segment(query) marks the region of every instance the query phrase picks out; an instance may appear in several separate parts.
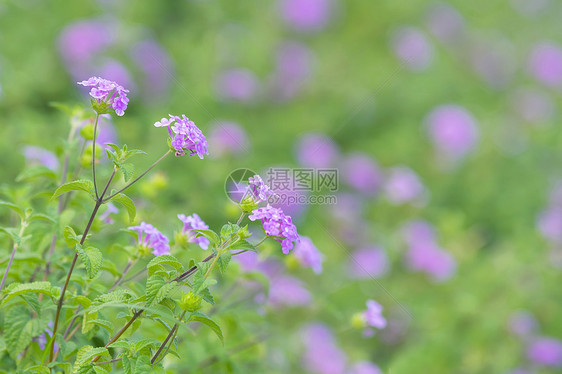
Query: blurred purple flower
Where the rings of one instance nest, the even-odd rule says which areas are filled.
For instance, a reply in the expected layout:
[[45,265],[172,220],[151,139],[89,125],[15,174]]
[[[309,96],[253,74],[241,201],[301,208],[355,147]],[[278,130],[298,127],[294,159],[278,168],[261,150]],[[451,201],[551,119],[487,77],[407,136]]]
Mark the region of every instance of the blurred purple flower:
[[454,6],[449,3],[440,1],[432,4],[426,16],[426,24],[432,34],[440,41],[446,44],[451,44],[456,43],[463,38],[465,31],[465,21],[463,17]]
[[168,53],[162,47],[159,43],[152,39],[145,39],[133,45],[130,53],[132,58],[139,67],[144,75],[144,90],[147,97],[152,98],[156,95],[162,95],[167,91],[170,85],[170,78],[173,74],[173,63]]
[[98,20],[83,20],[71,24],[65,27],[61,33],[59,39],[58,44],[60,52],[66,64],[70,67],[76,64],[80,65],[85,63],[92,59],[95,55],[99,54],[114,42],[113,35],[117,35],[116,30],[116,25]]
[[301,334],[305,349],[304,353],[302,357],[304,367],[309,372],[319,374],[344,374],[346,365],[347,358],[344,352],[339,348],[331,331],[327,326],[319,323],[315,323],[306,326],[301,330]]
[[137,243],[139,246],[153,249],[152,253],[156,256],[164,255],[165,254],[169,254],[170,247],[169,246],[169,239],[153,226],[142,221],[139,226],[132,226],[127,229],[135,231],[138,233],[138,239]]
[[328,23],[331,17],[332,9],[333,4],[331,0],[279,0],[281,16],[287,25],[298,31],[305,32],[318,31],[324,28]]
[[116,214],[120,211],[119,210],[112,202],[108,202],[106,205],[107,207],[105,211],[99,216],[100,220],[107,224],[113,224],[114,220],[111,216],[112,214]]
[[383,317],[382,312],[383,308],[380,304],[373,300],[369,300],[366,302],[367,310],[363,312],[363,318],[365,319],[365,323],[369,326],[374,327],[378,329],[382,329],[386,327],[387,323],[386,319]]
[[334,141],[331,138],[324,134],[318,133],[309,133],[304,135],[298,140],[297,147],[297,157],[299,162],[302,166],[314,168],[327,168],[334,165],[339,155],[338,147]]
[[521,337],[530,337],[537,330],[538,324],[533,314],[527,311],[517,311],[510,316],[508,322],[508,327],[511,332]]
[[345,373],[348,374],[383,374],[383,373],[378,366],[368,361],[361,361],[356,363]]
[[398,58],[412,70],[419,71],[427,69],[433,60],[433,47],[422,32],[416,28],[412,27],[402,27],[394,32],[391,37],[391,43],[393,51]]
[[365,195],[372,196],[378,192],[382,183],[382,174],[376,162],[372,158],[365,154],[361,153],[353,153],[345,159],[341,168],[342,179],[349,185]]
[[[32,339],[33,341],[37,342],[41,350],[44,350],[48,342],[47,336],[49,336],[49,341],[53,334],[52,330],[53,326],[54,325],[52,321],[48,321],[48,326],[41,335],[37,336]],[[54,348],[54,352],[57,352],[59,348],[59,344],[55,343]]]
[[112,81],[119,82],[124,86],[134,91],[136,90],[136,84],[129,71],[122,63],[116,60],[108,58],[105,58],[100,64],[93,67],[89,69],[90,72],[98,76],[103,76]]
[[324,259],[324,255],[317,249],[310,238],[304,236],[300,236],[300,240],[295,246],[293,253],[298,260],[302,267],[310,267],[316,274],[320,274],[322,271],[322,263]]
[[259,256],[256,252],[251,251],[247,251],[236,255],[232,257],[232,260],[239,263],[243,272],[250,272],[256,270],[258,266],[260,261]]
[[452,255],[441,248],[437,244],[430,242],[422,242],[410,246],[405,258],[406,263],[409,268],[414,271],[421,271],[427,273],[431,277],[433,281],[444,281],[452,277],[456,270],[456,262]]
[[219,121],[214,124],[210,132],[209,140],[208,140],[210,151],[213,157],[220,157],[223,155],[228,155],[239,154],[247,151],[248,145],[249,144],[247,135],[244,129],[239,125],[237,123],[225,121]]
[[299,238],[296,227],[292,222],[291,217],[284,214],[284,213],[281,209],[275,208],[268,204],[266,207],[256,208],[248,218],[252,221],[261,220],[265,234],[276,238],[274,239],[281,243],[283,253],[287,255],[293,247],[293,242],[297,242]]
[[420,243],[433,243],[436,239],[436,235],[434,227],[428,222],[421,220],[415,220],[405,223],[401,230],[403,236],[408,245],[413,246]]
[[[107,114],[102,114],[104,115],[100,115],[97,132],[96,144],[103,145],[107,143],[118,144],[118,138],[115,126],[111,120],[111,116]],[[105,148],[112,149],[108,146],[105,146]]]
[[351,278],[360,279],[378,278],[386,274],[388,270],[389,264],[388,259],[383,249],[377,246],[370,247],[364,248],[354,251],[348,265],[348,273]]
[[562,208],[554,206],[555,207],[550,207],[538,214],[537,223],[538,229],[543,236],[547,239],[555,243],[562,243]]
[[36,146],[25,146],[22,152],[26,160],[29,164],[36,165],[42,165],[54,171],[58,169],[59,165],[59,161],[55,154],[43,148]]
[[267,302],[276,307],[287,306],[291,307],[308,305],[311,301],[311,297],[310,292],[306,289],[298,278],[286,275],[281,275],[270,279],[270,288]]
[[191,214],[193,215],[187,216],[183,214],[178,214],[177,218],[184,223],[182,230],[182,234],[186,235],[188,242],[194,242],[198,244],[204,250],[208,249],[210,242],[206,237],[202,236],[197,236],[197,231],[193,230],[206,230],[210,227],[195,213]]
[[498,88],[503,88],[512,80],[516,70],[516,58],[514,48],[510,41],[502,35],[494,35],[493,32],[488,32],[483,36],[471,41],[468,49],[470,62],[475,72],[487,83],[493,87]]
[[562,49],[559,45],[549,41],[544,41],[534,46],[529,56],[528,66],[531,73],[536,79],[547,86],[556,87],[562,87]]
[[389,201],[395,204],[401,204],[422,200],[425,189],[418,175],[411,169],[405,166],[399,166],[397,167],[390,168],[385,179],[385,187],[386,195]]
[[562,367],[562,342],[558,339],[543,337],[533,340],[527,348],[527,356],[530,360],[539,365],[554,367]]
[[453,159],[461,158],[475,147],[479,137],[479,133],[476,121],[472,115],[464,108],[457,105],[450,104],[439,106],[432,110],[426,118],[428,126],[429,135],[434,145],[440,153]]
[[271,78],[270,78],[275,98],[281,100],[286,100],[295,96],[299,93],[309,77],[311,73],[313,55],[309,48],[305,45],[301,43],[290,41],[282,44],[278,49],[276,59],[276,66]]
[[551,96],[544,92],[534,89],[522,89],[515,91],[511,98],[511,104],[514,111],[521,119],[529,123],[538,124],[551,120],[554,116],[556,106]]
[[253,100],[256,96],[259,88],[259,82],[254,73],[246,69],[230,69],[222,72],[218,75],[215,81],[215,88],[218,96],[224,100],[230,101],[249,102]]

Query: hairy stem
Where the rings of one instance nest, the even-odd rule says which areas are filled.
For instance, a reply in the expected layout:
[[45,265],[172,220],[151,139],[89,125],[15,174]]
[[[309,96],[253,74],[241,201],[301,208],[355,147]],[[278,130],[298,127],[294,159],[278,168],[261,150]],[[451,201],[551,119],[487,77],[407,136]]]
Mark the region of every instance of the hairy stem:
[[172,152],[169,149],[167,152],[156,161],[139,176],[129,183],[124,187],[101,201],[106,202],[112,198],[116,195],[122,192],[131,186],[143,177],[159,163]]

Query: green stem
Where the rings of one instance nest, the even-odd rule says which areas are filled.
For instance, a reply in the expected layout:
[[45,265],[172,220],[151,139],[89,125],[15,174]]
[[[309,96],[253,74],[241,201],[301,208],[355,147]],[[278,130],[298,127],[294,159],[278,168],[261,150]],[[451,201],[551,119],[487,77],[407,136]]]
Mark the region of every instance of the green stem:
[[[18,247],[18,243],[14,242],[13,248],[7,267],[0,284],[0,291],[3,289],[7,276],[9,272]],[[18,236],[21,238],[25,229],[27,225],[27,224],[23,219],[21,222],[20,232],[19,230]]]
[[92,150],[92,163],[93,183],[94,183],[95,193],[96,199],[101,200],[99,197],[98,193],[96,177],[96,168],[95,170],[96,158],[95,156],[96,152],[96,141],[97,129],[99,118],[99,113],[96,112],[96,115],[94,127],[93,141]]
[[[175,323],[173,327],[155,354],[152,358],[151,360],[151,364],[154,364],[156,360],[160,354],[166,346],[168,341],[173,337],[171,336],[176,335],[179,324]],[[180,322],[181,322],[186,313],[185,309],[179,318]],[[162,360],[164,357],[163,355]]]
[[122,192],[131,186],[143,177],[153,168],[159,163],[167,156],[171,153],[171,150],[169,150],[155,162],[146,170],[139,176],[120,190],[110,195],[106,198],[101,201],[104,202],[104,203],[108,201],[116,195]]

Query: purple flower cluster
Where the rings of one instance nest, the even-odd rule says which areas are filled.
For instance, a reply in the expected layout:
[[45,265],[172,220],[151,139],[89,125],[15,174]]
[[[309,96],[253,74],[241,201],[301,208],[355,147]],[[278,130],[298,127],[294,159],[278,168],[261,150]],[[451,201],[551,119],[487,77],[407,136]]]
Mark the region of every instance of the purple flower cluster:
[[557,339],[544,337],[540,337],[533,340],[527,349],[527,357],[532,361],[540,365],[545,366],[562,368],[562,342]]
[[250,221],[261,220],[266,235],[271,236],[281,243],[283,253],[287,255],[293,247],[293,242],[297,242],[299,239],[296,228],[292,221],[291,217],[284,214],[282,210],[271,206],[268,203],[267,207],[262,207],[254,210],[249,217]]
[[58,169],[59,165],[58,159],[55,154],[43,148],[35,146],[25,146],[23,150],[23,154],[27,161],[32,164],[37,164],[42,165],[52,170]]
[[98,103],[104,102],[112,107],[118,116],[123,116],[128,104],[129,100],[126,94],[130,91],[122,86],[112,81],[98,77],[92,77],[85,81],[78,82],[76,83],[90,88],[90,96],[98,101]]
[[331,330],[325,325],[318,323],[307,325],[302,331],[302,340],[305,346],[305,349],[302,360],[307,372],[321,374],[337,374],[344,373],[347,363],[347,358],[345,352],[339,347]]
[[386,327],[387,323],[386,319],[383,317],[382,312],[383,308],[380,304],[373,300],[368,300],[366,303],[368,309],[364,311],[362,315],[367,325],[378,329],[382,329]]
[[351,260],[349,262],[348,272],[350,277],[354,279],[365,279],[378,278],[384,275],[388,272],[389,265],[389,261],[385,252],[381,247],[375,246],[370,246],[368,247],[361,248],[353,252]]
[[304,236],[300,236],[300,240],[295,246],[293,253],[299,262],[303,267],[310,267],[316,274],[320,274],[322,271],[322,263],[324,259],[324,255],[318,250],[310,238]]
[[421,271],[429,274],[434,281],[444,281],[450,278],[454,273],[456,269],[456,264],[455,260],[451,254],[440,248],[436,241],[436,236],[433,229],[429,223],[421,221],[417,221],[406,224],[403,232],[409,247],[405,260],[408,267],[415,271]]
[[139,226],[132,226],[128,229],[138,232],[138,244],[144,247],[153,249],[152,253],[156,256],[164,255],[165,254],[169,254],[170,247],[168,238],[153,226],[142,221]]
[[198,244],[202,249],[206,250],[210,243],[208,239],[202,236],[197,237],[197,232],[193,230],[205,230],[210,228],[195,212],[193,215],[187,216],[183,214],[178,214],[178,218],[184,223],[182,230],[182,234],[186,235],[188,239],[188,242],[194,242]]
[[255,175],[247,180],[249,181],[248,192],[252,195],[253,199],[257,202],[267,201],[269,197],[275,194],[269,187],[262,179],[259,175]]
[[392,204],[402,204],[422,200],[425,190],[424,186],[419,177],[413,170],[405,166],[398,166],[392,168],[388,171],[385,183],[385,190],[387,198]]
[[171,138],[172,138],[171,145],[176,151],[175,155],[179,157],[185,155],[185,151],[189,151],[191,156],[197,154],[200,159],[204,159],[204,155],[208,155],[208,145],[205,137],[200,129],[188,118],[184,115],[181,117],[169,114],[170,119],[164,118],[154,124],[157,127],[167,127]]

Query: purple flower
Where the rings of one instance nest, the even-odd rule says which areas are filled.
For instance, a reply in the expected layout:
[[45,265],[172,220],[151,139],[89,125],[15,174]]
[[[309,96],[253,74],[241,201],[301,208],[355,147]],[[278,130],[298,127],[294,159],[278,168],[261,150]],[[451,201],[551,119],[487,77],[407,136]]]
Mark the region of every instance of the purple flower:
[[103,102],[113,108],[118,116],[123,116],[128,104],[129,100],[126,95],[129,91],[115,82],[97,77],[92,77],[85,81],[77,82],[78,84],[91,88],[89,95],[99,103]]
[[286,275],[280,275],[282,276],[277,276],[270,279],[270,288],[267,302],[276,307],[286,306],[291,307],[308,305],[311,300],[310,292],[306,289],[298,278]]
[[215,124],[211,131],[209,138],[209,144],[212,155],[218,157],[224,154],[228,155],[235,154],[239,154],[247,151],[248,145],[248,138],[244,129],[239,125],[233,122],[221,121]]
[[105,223],[108,224],[113,224],[114,222],[113,218],[110,217],[111,214],[116,214],[120,211],[119,210],[113,203],[109,202],[105,205],[107,205],[107,207],[103,214],[101,214],[99,218]]
[[293,242],[297,242],[299,239],[295,225],[293,224],[290,216],[286,216],[281,209],[274,208],[268,204],[267,207],[256,208],[249,217],[250,221],[261,220],[266,235],[274,237],[274,239],[281,243],[283,253],[287,255],[293,247]]
[[157,127],[167,127],[169,134],[172,139],[171,146],[176,150],[175,155],[179,157],[185,155],[185,151],[189,151],[191,156],[197,154],[200,159],[204,159],[204,155],[208,155],[208,145],[205,137],[199,128],[188,118],[184,115],[181,117],[169,114],[170,119],[164,118],[154,124]]
[[227,100],[243,102],[248,102],[253,100],[256,96],[259,86],[259,82],[255,75],[251,71],[244,69],[230,69],[219,74],[215,82],[215,86],[217,93],[222,99]]
[[[52,330],[53,326],[53,322],[49,320],[48,325],[48,326],[41,335],[37,336],[32,339],[33,341],[37,342],[41,350],[44,350],[48,342],[47,335],[51,338],[53,334]],[[59,344],[55,343],[54,348],[54,352],[57,352],[59,348]]]
[[434,242],[436,239],[436,235],[434,227],[428,222],[421,220],[415,220],[404,224],[401,230],[405,241],[411,246],[421,243]]
[[233,260],[239,263],[243,272],[249,272],[254,271],[257,267],[259,263],[259,255],[255,252],[251,251],[247,251],[236,255],[232,257]]
[[370,362],[366,361],[361,361],[356,363],[345,373],[348,374],[383,374],[383,373],[378,366]]
[[537,219],[537,225],[538,229],[543,236],[547,239],[555,243],[562,243],[562,208],[555,206],[553,206],[548,208],[540,213]]
[[270,190],[269,186],[265,184],[261,177],[259,175],[255,175],[248,179],[249,183],[248,190],[254,200],[257,202],[267,201],[269,197],[273,196],[274,192]]
[[270,79],[275,98],[279,100],[286,100],[295,96],[299,93],[309,77],[311,73],[313,55],[309,48],[305,45],[301,43],[290,41],[282,44],[278,49],[276,59],[276,65],[275,70]]
[[187,216],[183,214],[178,214],[178,218],[184,223],[182,230],[182,234],[186,235],[188,239],[188,242],[194,242],[198,244],[202,249],[206,250],[210,243],[208,239],[202,236],[197,237],[197,232],[193,230],[206,230],[210,228],[195,212],[193,215]]
[[527,348],[527,357],[532,361],[539,365],[554,367],[562,367],[562,342],[557,339],[544,337],[540,337],[532,341],[530,345]]
[[532,313],[525,311],[518,311],[511,315],[508,321],[508,326],[510,331],[515,334],[523,338],[531,336],[535,332],[537,328],[538,324]]
[[281,16],[287,25],[299,31],[307,32],[320,30],[326,26],[331,16],[332,8],[332,0],[280,0],[280,6]]
[[342,171],[342,177],[346,183],[365,195],[372,196],[376,194],[381,186],[382,180],[381,172],[376,162],[370,157],[362,153],[354,153],[345,160],[341,169]]
[[429,135],[434,145],[440,153],[453,159],[457,159],[462,157],[475,147],[479,135],[476,121],[472,115],[464,108],[457,105],[450,104],[438,106],[428,114],[427,119]]
[[135,82],[126,66],[117,60],[106,58],[95,67],[90,68],[91,73],[100,76],[106,77],[106,79],[117,82],[121,82],[121,85],[129,88],[130,89],[135,90],[136,88]]
[[562,48],[558,45],[548,41],[546,41],[536,45],[531,52],[529,59],[528,66],[531,73],[537,80],[548,86],[557,87],[562,86]]
[[165,93],[169,87],[170,81],[170,77],[173,76],[173,63],[168,53],[154,40],[150,39],[146,39],[135,44],[132,48],[130,53],[132,58],[140,68],[144,76],[144,91],[149,98]]
[[113,35],[116,35],[115,25],[111,25],[107,23],[94,20],[85,20],[76,22],[64,28],[59,38],[58,44],[61,53],[66,63],[71,67],[76,64],[80,65],[86,63],[96,55],[100,53],[113,43]]
[[300,236],[300,240],[295,246],[293,253],[303,267],[310,267],[316,274],[320,274],[322,271],[322,264],[324,257],[322,253],[315,246],[310,238],[304,236]]
[[406,264],[411,270],[424,272],[430,275],[434,281],[444,281],[450,278],[454,273],[456,269],[456,263],[452,255],[439,247],[438,245],[432,242],[420,242],[415,244],[411,245],[406,255]]
[[367,310],[363,312],[363,317],[367,325],[378,329],[382,329],[386,327],[387,323],[386,319],[383,317],[382,312],[383,308],[380,304],[373,300],[369,300],[366,302]]
[[432,5],[427,14],[426,21],[427,26],[432,34],[443,43],[452,44],[461,40],[465,32],[465,21],[461,14],[450,4],[445,2],[439,2]]
[[56,171],[59,167],[59,163],[58,159],[55,154],[43,148],[35,146],[25,146],[22,152],[27,161],[31,164],[37,164],[42,165],[52,170]]
[[300,164],[306,167],[319,168],[327,168],[333,166],[339,155],[339,151],[337,146],[331,138],[323,134],[317,133],[308,133],[300,138],[297,144],[297,157]]
[[142,223],[138,226],[134,226],[127,228],[138,232],[138,244],[139,246],[153,249],[152,253],[156,256],[159,256],[165,254],[169,254],[170,247],[169,246],[169,239],[158,230],[150,224],[144,222],[140,222]]
[[406,166],[400,166],[398,167],[394,167],[389,170],[386,178],[385,189],[388,200],[395,204],[402,204],[415,201],[416,200],[421,199],[425,191],[424,187],[416,173]]
[[377,246],[373,246],[371,247],[363,248],[353,252],[348,267],[348,273],[351,278],[358,279],[362,279],[377,278],[382,276],[387,273],[389,264],[388,259],[383,249]]
[[308,372],[320,374],[341,374],[345,372],[347,358],[344,352],[339,348],[331,331],[327,326],[319,323],[314,323],[304,327],[301,333],[303,342],[305,346],[305,351],[302,358],[304,367]]
[[423,33],[419,30],[413,27],[403,27],[394,32],[391,38],[391,42],[394,53],[398,58],[412,70],[419,71],[427,69],[433,60],[433,48]]

